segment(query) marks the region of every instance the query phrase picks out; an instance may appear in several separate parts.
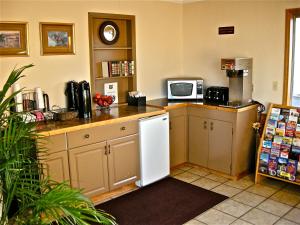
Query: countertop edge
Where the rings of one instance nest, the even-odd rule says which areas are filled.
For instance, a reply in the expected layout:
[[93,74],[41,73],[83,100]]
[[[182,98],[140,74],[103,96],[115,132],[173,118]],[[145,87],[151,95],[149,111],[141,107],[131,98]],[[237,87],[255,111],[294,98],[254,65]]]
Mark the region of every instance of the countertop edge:
[[254,104],[246,106],[239,108],[234,108],[218,106],[210,105],[204,105],[192,103],[186,102],[177,103],[173,105],[166,106],[156,105],[155,104],[150,102],[151,103],[147,103],[147,107],[148,106],[154,107],[166,110],[170,110],[180,108],[186,107],[205,108],[213,110],[220,110],[228,112],[242,112],[247,111],[252,109],[257,108],[258,104]]
[[130,120],[134,120],[145,117],[154,116],[162,114],[166,112],[166,110],[162,109],[154,112],[149,112],[127,116],[119,118],[115,118],[107,120],[97,122],[93,122],[86,124],[77,125],[65,128],[62,128],[49,131],[44,131],[38,132],[39,135],[44,136],[49,136],[61,134],[68,132],[71,132],[83,129],[91,128],[94,127],[107,125],[116,123],[125,122]]

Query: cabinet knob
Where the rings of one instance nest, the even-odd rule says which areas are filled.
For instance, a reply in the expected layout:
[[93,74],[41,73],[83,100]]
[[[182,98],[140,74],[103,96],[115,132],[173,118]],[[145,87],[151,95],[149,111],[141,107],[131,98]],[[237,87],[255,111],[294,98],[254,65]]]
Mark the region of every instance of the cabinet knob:
[[123,130],[126,130],[126,127],[124,126],[119,129]]
[[108,153],[107,150],[107,146],[105,144],[105,155],[109,154]]
[[213,130],[213,122],[211,122],[210,125],[210,129]]
[[91,136],[89,134],[85,134],[84,137],[86,139],[87,139]]
[[203,126],[204,129],[207,129],[207,121],[204,121]]

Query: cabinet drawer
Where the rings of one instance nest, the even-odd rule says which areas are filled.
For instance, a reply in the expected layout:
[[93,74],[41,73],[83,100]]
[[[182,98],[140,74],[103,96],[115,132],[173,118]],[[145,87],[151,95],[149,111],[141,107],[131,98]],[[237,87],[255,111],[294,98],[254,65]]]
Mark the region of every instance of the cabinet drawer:
[[188,107],[188,115],[199,116],[199,117],[212,119],[226,121],[230,122],[234,122],[236,118],[237,114],[236,112],[227,112],[220,110],[216,110],[204,108],[190,107]]
[[66,139],[66,135],[65,133],[63,134],[54,135],[46,137],[39,141],[38,146],[42,150],[46,149],[48,154],[49,154],[66,150],[67,148]]
[[91,144],[104,141],[108,139],[111,139],[126,136],[132,134],[138,133],[138,124],[137,120],[131,120],[133,121],[128,121],[120,123],[108,125],[106,125],[90,128],[67,133],[68,143],[68,148],[73,148]]
[[73,148],[91,144],[103,141],[107,139],[107,135],[106,126],[98,126],[100,127],[96,127],[70,132],[67,133],[68,143],[68,148]]
[[138,121],[136,120],[130,120],[132,121],[128,121],[120,123],[109,125],[107,127],[106,131],[108,139],[111,139],[125,136],[133,134],[138,133]]
[[187,111],[186,107],[182,108],[168,110],[170,117],[174,117],[178,116],[187,115]]

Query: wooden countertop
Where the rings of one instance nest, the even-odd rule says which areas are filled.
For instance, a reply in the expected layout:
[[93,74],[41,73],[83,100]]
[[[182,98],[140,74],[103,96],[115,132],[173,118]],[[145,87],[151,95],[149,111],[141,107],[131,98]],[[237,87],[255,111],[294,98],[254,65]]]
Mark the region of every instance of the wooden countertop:
[[255,104],[248,104],[244,106],[237,107],[221,106],[216,105],[212,105],[197,101],[170,101],[166,98],[162,98],[160,99],[156,99],[148,101],[147,102],[147,106],[150,106],[168,110],[185,107],[189,106],[190,107],[197,107],[210,109],[215,110],[220,110],[230,112],[240,112],[249,110],[255,108],[257,108],[258,105],[254,103]]
[[60,121],[56,121],[38,122],[36,128],[39,134],[48,136],[49,135],[54,135],[77,130],[98,126],[116,123],[132,120],[138,119],[144,117],[153,116],[165,113],[166,112],[164,109],[150,106],[140,107],[124,105],[113,107],[107,112],[103,112],[98,110],[94,111],[94,115],[93,115],[92,119],[88,119],[86,120],[77,118],[72,120]]

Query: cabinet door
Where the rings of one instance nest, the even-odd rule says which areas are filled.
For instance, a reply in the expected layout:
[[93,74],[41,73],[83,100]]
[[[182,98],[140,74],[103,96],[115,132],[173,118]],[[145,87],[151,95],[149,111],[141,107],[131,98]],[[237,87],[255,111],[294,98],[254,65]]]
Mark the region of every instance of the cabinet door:
[[205,167],[207,167],[208,159],[208,152],[209,148],[208,139],[208,119],[203,118],[191,115],[190,117],[189,115],[189,162]]
[[231,165],[232,145],[232,134],[233,130],[232,123],[227,122],[223,121],[213,120],[209,120],[209,148],[208,167],[211,169],[215,170],[229,174],[231,173]]
[[44,162],[46,166],[46,167],[44,170],[45,175],[50,177],[53,180],[59,182],[68,181],[70,180],[69,173],[69,169],[68,156],[67,151],[60,151],[62,152],[53,153],[46,156],[46,160]]
[[83,189],[84,194],[89,197],[97,195],[104,192],[108,191],[108,174],[107,163],[106,146],[106,142],[102,142],[94,144],[76,148],[69,150],[70,171],[71,179],[71,184],[73,188]]
[[187,121],[186,123],[187,117],[184,115],[180,116],[182,115],[174,117],[170,117],[170,163],[171,167],[181,164],[187,161],[186,137],[186,127]]
[[126,184],[131,183],[139,179],[140,169],[139,156],[138,135],[136,134],[116,139],[110,140],[108,142],[108,155],[109,173],[109,177],[110,191]]

